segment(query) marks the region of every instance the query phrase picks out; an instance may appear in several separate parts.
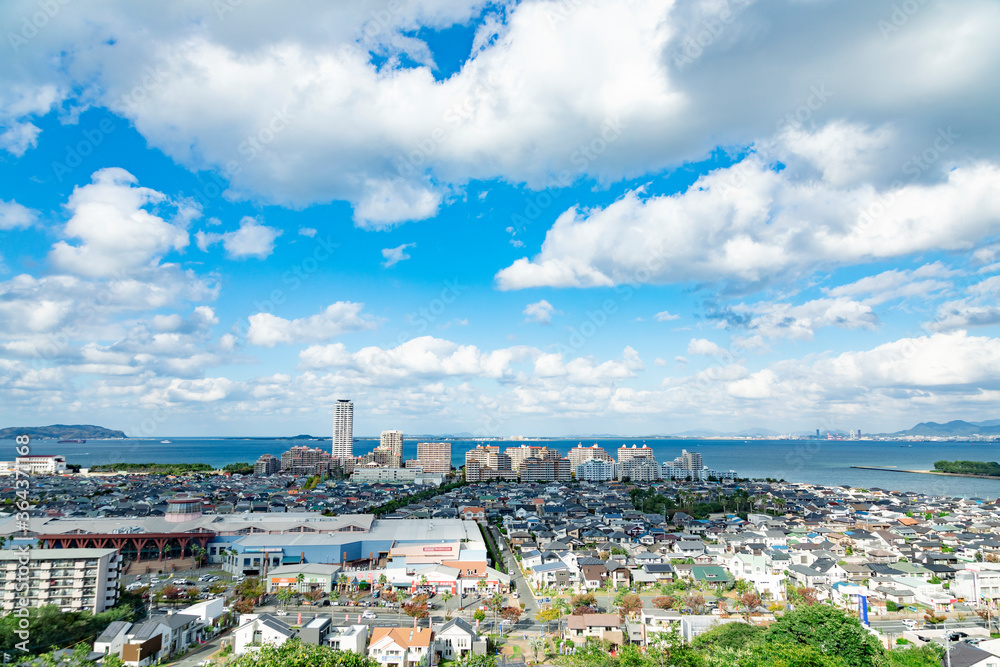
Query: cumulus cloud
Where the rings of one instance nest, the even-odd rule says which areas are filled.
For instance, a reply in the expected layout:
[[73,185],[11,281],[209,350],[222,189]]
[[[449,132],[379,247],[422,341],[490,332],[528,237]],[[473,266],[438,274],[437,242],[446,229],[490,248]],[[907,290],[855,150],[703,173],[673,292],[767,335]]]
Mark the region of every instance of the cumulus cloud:
[[106,277],[156,266],[168,252],[184,250],[190,239],[184,225],[199,214],[198,210],[183,204],[175,204],[178,214],[170,222],[147,210],[150,205],[164,206],[172,204],[165,195],[152,189],[136,186],[137,178],[121,168],[105,168],[93,173],[92,183],[75,189],[66,206],[73,213],[64,230],[65,236],[79,240],[78,244],[72,245],[66,241],[59,241],[53,245],[49,258],[56,268],[78,275],[92,277]]
[[322,313],[310,317],[290,320],[279,317],[269,313],[258,313],[249,317],[249,327],[247,339],[250,344],[265,347],[272,347],[281,343],[311,342],[324,341],[344,333],[376,329],[378,321],[371,316],[363,313],[364,304],[352,302],[336,302],[327,307]]
[[485,351],[474,345],[465,345],[424,335],[391,348],[366,347],[352,353],[341,343],[322,346],[312,346],[300,353],[300,366],[306,369],[339,369],[363,384],[407,383],[412,381],[457,378],[467,379],[482,378],[527,385],[549,384],[556,381],[573,385],[599,385],[634,377],[644,368],[638,353],[630,347],[625,347],[621,360],[599,361],[591,357],[566,358],[562,353],[547,353],[533,347],[521,346]]
[[409,259],[410,255],[405,252],[406,248],[416,247],[416,243],[408,243],[392,248],[385,248],[380,251],[385,261],[381,264],[385,268],[389,268],[402,261]]
[[723,356],[728,355],[727,351],[717,344],[706,339],[692,339],[689,343],[687,349],[687,353],[692,355],[711,356]]
[[[942,117],[961,121],[963,131],[979,135],[975,145],[949,147],[949,154],[997,155],[991,78],[1000,58],[991,46],[1000,17],[994,4],[969,0],[924,8],[906,24],[906,32],[886,38],[872,27],[890,17],[884,5],[856,0],[835,8],[825,3],[754,4],[737,13],[710,45],[698,46],[699,34],[720,10],[717,2],[667,3],[639,0],[625,11],[613,0],[584,0],[567,12],[546,2],[516,4],[489,15],[478,28],[473,56],[451,78],[436,80],[432,52],[414,33],[466,23],[480,12],[483,2],[412,2],[376,21],[366,3],[310,4],[294,18],[269,7],[220,17],[209,4],[177,15],[167,8],[111,2],[99,10],[70,6],[60,8],[60,30],[43,30],[20,55],[26,66],[4,73],[0,89],[15,91],[0,101],[0,123],[17,151],[35,140],[32,118],[74,95],[77,81],[93,82],[86,94],[130,119],[149,143],[191,169],[222,169],[231,163],[232,192],[298,206],[341,198],[353,203],[359,225],[384,226],[432,216],[453,188],[474,179],[500,178],[541,188],[568,177],[613,180],[702,158],[719,145],[750,145],[805,108],[807,118],[852,119],[798,141],[797,155],[804,166],[821,159],[819,174],[834,186],[850,187],[868,163],[900,164],[932,141]],[[6,24],[18,24],[25,6],[6,3]],[[600,139],[599,157],[580,151]],[[230,103],[233,90],[240,91],[240,105]],[[411,112],[396,113],[403,101]]]
[[558,216],[536,257],[519,259],[496,275],[498,287],[506,290],[533,287],[597,287],[636,282],[669,283],[700,281],[758,287],[781,277],[794,277],[814,271],[817,265],[843,265],[897,257],[934,249],[965,250],[1000,230],[1000,196],[992,185],[1000,178],[1000,167],[981,163],[953,169],[940,183],[898,185],[880,191],[868,185],[846,188],[791,175],[791,169],[776,171],[752,156],[735,165],[702,176],[682,194],[647,197],[640,191],[631,191],[609,206],[584,211],[574,207]]
[[317,230],[313,228],[306,227],[302,227],[298,229],[298,234],[309,238],[313,238],[317,234]]
[[199,248],[203,251],[207,251],[210,246],[221,241],[228,257],[235,259],[242,259],[250,257],[264,259],[273,253],[275,240],[283,234],[282,230],[264,225],[252,217],[246,216],[241,219],[238,230],[222,233],[208,233],[200,231],[196,233],[196,241]]
[[542,299],[540,301],[528,304],[523,310],[523,314],[526,316],[525,321],[547,325],[551,324],[552,315],[556,312],[553,306],[546,300]]
[[680,315],[672,314],[668,311],[662,311],[654,314],[654,319],[659,322],[676,320],[680,318]]
[[0,200],[0,230],[8,230],[31,227],[37,220],[38,213],[12,200],[8,201]]
[[969,285],[963,298],[946,301],[939,306],[935,319],[927,324],[927,328],[933,331],[951,331],[979,326],[985,326],[1000,323],[1000,276],[991,276]]

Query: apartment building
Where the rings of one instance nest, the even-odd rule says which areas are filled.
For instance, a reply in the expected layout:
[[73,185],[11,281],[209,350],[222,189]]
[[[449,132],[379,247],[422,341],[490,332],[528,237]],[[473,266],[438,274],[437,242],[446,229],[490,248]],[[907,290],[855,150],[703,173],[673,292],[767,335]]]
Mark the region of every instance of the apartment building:
[[[425,442],[423,443],[417,443],[417,452],[416,465],[422,467],[424,472],[429,473],[433,473],[448,474],[451,470],[451,442]],[[408,467],[410,462],[407,462]]]
[[30,549],[30,563],[24,564],[25,553],[15,549],[0,550],[0,558],[4,579],[2,606],[4,612],[12,611],[19,606],[19,598],[26,598],[30,606],[57,605],[64,611],[88,611],[97,614],[117,603],[122,565],[121,557],[116,549],[69,548],[65,549]]

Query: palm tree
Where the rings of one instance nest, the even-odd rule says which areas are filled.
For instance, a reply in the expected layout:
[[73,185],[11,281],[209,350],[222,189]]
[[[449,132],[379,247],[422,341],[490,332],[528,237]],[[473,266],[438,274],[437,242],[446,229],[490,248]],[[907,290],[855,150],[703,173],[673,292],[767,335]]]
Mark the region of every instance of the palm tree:
[[302,585],[305,579],[304,573],[299,573],[296,578],[297,588],[297,592],[302,593]]
[[379,588],[380,590],[385,587],[388,581],[387,576],[383,573],[379,576],[378,580]]
[[608,597],[608,602],[606,610],[606,613],[610,613],[611,605],[611,594],[614,587],[612,577],[608,576],[601,584],[601,588],[607,591]]

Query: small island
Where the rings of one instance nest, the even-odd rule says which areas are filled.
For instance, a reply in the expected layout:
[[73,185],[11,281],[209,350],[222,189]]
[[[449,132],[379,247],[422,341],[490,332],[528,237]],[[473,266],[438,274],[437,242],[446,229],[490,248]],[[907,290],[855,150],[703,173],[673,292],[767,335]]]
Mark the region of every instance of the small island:
[[76,440],[111,439],[123,439],[128,438],[123,431],[110,429],[93,425],[70,425],[56,424],[47,426],[35,427],[12,427],[0,429],[0,440],[7,439],[13,439],[19,435],[26,435],[34,439],[50,439],[71,441]]
[[960,461],[942,461],[935,462],[934,467],[935,471],[944,473],[990,477],[1000,477],[1000,465],[996,462]]
[[960,461],[942,461],[935,462],[933,470],[913,470],[890,467],[868,466],[851,466],[852,469],[860,469],[907,473],[980,478],[1000,478],[1000,463],[994,462]]

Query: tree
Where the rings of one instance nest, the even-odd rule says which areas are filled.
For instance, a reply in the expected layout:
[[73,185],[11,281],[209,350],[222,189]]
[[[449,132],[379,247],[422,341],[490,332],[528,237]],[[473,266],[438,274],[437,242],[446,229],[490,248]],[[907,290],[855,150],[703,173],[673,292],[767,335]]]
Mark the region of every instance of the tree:
[[253,612],[255,605],[253,599],[247,598],[241,598],[232,604],[232,609],[241,614],[249,614]]
[[703,614],[706,607],[706,602],[704,597],[700,595],[695,594],[686,596],[683,601],[685,607],[691,609],[694,614]]
[[403,612],[412,618],[421,619],[429,616],[428,605],[424,602],[407,602],[402,605]]
[[540,621],[544,622],[546,625],[546,630],[548,633],[549,629],[548,624],[553,621],[558,621],[562,614],[558,608],[554,606],[545,606],[537,612],[535,618]]
[[804,606],[785,614],[769,627],[765,635],[765,642],[813,646],[828,656],[839,656],[852,667],[886,667],[886,653],[879,640],[862,627],[859,621],[845,612],[827,605],[814,604]]
[[387,576],[383,573],[379,575],[378,581],[380,590],[383,589],[388,582],[388,580]]
[[485,618],[486,614],[484,610],[480,608],[475,610],[473,614],[473,619],[481,623]]
[[745,623],[737,622],[729,622],[715,627],[694,638],[691,643],[693,647],[701,650],[730,649],[744,649],[758,642],[762,639],[764,632],[761,628]]
[[540,651],[542,651],[544,655],[544,650],[547,646],[547,641],[542,637],[538,636],[531,639],[530,644],[531,649],[536,662],[538,661],[538,656]]
[[184,591],[185,596],[190,600],[196,600],[201,592],[197,587],[192,586],[188,588]]
[[503,620],[506,621],[512,625],[518,621],[522,613],[521,607],[515,606],[505,606],[500,609],[500,615]]
[[675,596],[666,595],[652,598],[652,603],[655,608],[667,610],[673,608],[677,602]]
[[743,594],[739,599],[740,604],[744,609],[745,616],[749,619],[749,617],[762,603],[761,597],[755,592],[751,591]]
[[325,594],[321,589],[317,589],[308,591],[304,594],[306,598],[310,600],[310,602],[314,604],[320,600]]
[[838,657],[826,655],[815,647],[783,644],[761,644],[742,649],[727,648],[709,652],[705,663],[706,667],[854,667]]
[[287,606],[294,596],[294,593],[291,588],[286,586],[281,588],[277,593],[276,596],[280,604]]
[[802,587],[796,590],[796,592],[799,600],[806,605],[814,605],[818,600],[816,588],[809,587]]
[[617,605],[620,618],[622,620],[631,615],[639,611],[642,607],[642,600],[638,595],[630,593],[623,596]]
[[378,667],[378,663],[372,659],[354,652],[335,650],[325,646],[304,643],[297,639],[292,639],[279,646],[267,643],[255,651],[246,654],[227,663],[228,667]]
[[304,573],[299,573],[296,577],[297,591],[301,593],[302,591],[302,584],[304,583],[305,577]]

